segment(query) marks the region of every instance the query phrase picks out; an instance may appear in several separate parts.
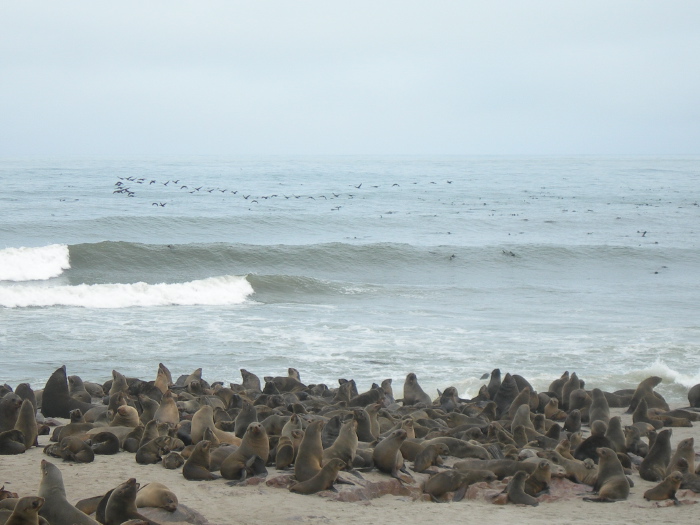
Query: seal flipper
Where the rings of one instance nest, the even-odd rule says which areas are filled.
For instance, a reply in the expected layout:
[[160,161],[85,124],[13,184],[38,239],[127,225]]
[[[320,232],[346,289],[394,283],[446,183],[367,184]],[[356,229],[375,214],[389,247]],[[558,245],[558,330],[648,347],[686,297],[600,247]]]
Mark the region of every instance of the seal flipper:
[[459,489],[454,493],[453,500],[454,502],[458,502],[462,500],[466,494],[466,492],[468,488],[468,483],[467,485],[466,483],[459,487]]

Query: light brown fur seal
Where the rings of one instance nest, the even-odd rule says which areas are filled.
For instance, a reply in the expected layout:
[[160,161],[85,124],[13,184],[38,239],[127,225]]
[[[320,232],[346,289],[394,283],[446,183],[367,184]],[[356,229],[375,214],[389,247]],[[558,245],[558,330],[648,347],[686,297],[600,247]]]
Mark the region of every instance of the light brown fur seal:
[[597,450],[599,458],[598,478],[593,488],[594,492],[598,494],[598,498],[584,498],[585,501],[607,502],[627,499],[629,495],[630,485],[615,451],[609,448],[602,447]]
[[39,512],[44,503],[44,497],[28,496],[19,499],[16,504],[12,513],[4,525],[39,525],[40,521]]
[[185,462],[183,468],[182,472],[185,479],[193,481],[218,479],[220,477],[209,471],[210,465],[210,442],[206,440],[202,440],[196,444],[192,452]]
[[225,479],[236,480],[244,480],[248,473],[247,469],[258,457],[263,463],[263,465],[267,463],[269,455],[269,440],[264,427],[261,423],[255,422],[249,424],[249,425],[238,449],[226,458],[222,464],[220,470],[221,474]]
[[178,504],[177,496],[166,486],[157,482],[150,482],[139,490],[136,496],[136,504],[137,508],[152,507],[162,508],[170,512],[174,512],[177,508]]
[[340,458],[334,458],[327,462],[318,473],[311,478],[303,482],[299,482],[291,486],[289,490],[296,493],[303,494],[313,494],[320,491],[331,489],[338,476],[339,471],[347,466]]
[[683,480],[682,474],[678,471],[674,471],[665,478],[661,483],[645,492],[643,497],[647,500],[663,500],[670,499],[677,503],[676,492],[679,488]]
[[297,481],[302,482],[310,479],[318,473],[322,469],[323,449],[321,435],[322,428],[324,424],[322,420],[315,420],[308,425],[300,444],[294,466],[294,475]]

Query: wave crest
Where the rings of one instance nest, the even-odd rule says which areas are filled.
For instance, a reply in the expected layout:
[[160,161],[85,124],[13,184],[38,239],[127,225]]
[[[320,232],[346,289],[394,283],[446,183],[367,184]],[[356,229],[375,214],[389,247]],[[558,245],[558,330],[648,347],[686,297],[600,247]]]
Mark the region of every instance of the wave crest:
[[22,281],[47,280],[61,275],[63,271],[70,268],[68,245],[58,244],[39,247],[6,248],[0,251],[0,281],[13,281],[18,282]]
[[227,275],[181,283],[162,284],[149,284],[142,282],[130,284],[82,284],[74,286],[26,286],[18,285],[4,288],[0,301],[0,305],[8,308],[29,307],[72,306],[91,308],[117,308],[180,305],[233,305],[243,303],[254,291],[249,282],[243,277]]

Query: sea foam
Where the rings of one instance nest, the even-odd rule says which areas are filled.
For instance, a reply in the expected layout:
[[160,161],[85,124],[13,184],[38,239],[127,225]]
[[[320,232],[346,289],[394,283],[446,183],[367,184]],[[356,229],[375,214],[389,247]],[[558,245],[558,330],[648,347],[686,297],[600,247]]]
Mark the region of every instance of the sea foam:
[[20,281],[47,280],[58,276],[70,267],[68,246],[61,244],[54,244],[41,247],[31,247],[7,248],[0,251],[0,281]]
[[28,307],[73,306],[91,308],[118,308],[181,305],[234,305],[244,302],[254,290],[245,277],[233,276],[219,276],[190,282],[166,284],[149,284],[141,282],[130,284],[102,284],[67,286],[18,285],[3,287],[0,297],[0,306],[11,308]]

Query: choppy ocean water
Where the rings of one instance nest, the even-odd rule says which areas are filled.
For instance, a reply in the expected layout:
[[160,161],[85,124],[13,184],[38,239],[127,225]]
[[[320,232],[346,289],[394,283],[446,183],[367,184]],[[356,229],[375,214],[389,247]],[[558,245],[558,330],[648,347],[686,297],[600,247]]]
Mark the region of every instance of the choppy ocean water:
[[0,382],[42,384],[60,364],[86,379],[104,381],[114,368],[126,374],[153,379],[160,360],[177,375],[203,366],[205,379],[240,382],[240,367],[262,375],[284,375],[288,366],[298,368],[304,382],[336,384],[337,377],[355,378],[361,390],[390,376],[398,393],[406,373],[414,371],[427,392],[455,385],[463,396],[476,395],[483,374],[495,368],[524,375],[542,390],[565,370],[576,371],[589,385],[609,389],[632,387],[649,374],[665,378],[658,391],[682,404],[688,387],[700,382],[700,157],[210,157],[154,158],[124,159],[92,158],[1,159],[0,164],[0,349]]

